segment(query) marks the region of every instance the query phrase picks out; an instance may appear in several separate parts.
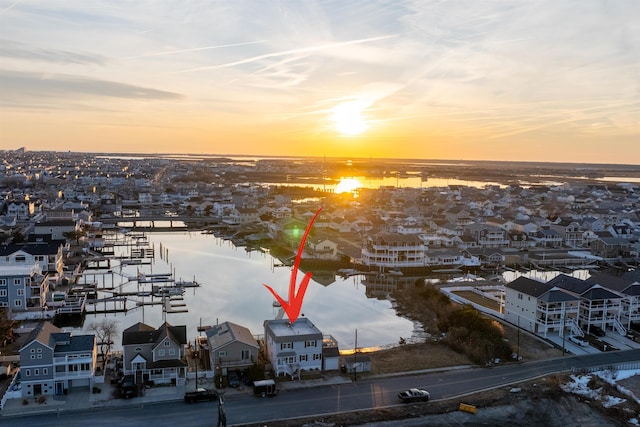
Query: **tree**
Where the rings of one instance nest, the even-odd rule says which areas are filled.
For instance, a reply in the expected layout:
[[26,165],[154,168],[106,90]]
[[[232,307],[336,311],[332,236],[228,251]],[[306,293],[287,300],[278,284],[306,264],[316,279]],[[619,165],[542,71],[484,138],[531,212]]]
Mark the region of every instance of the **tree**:
[[77,229],[79,230],[68,231],[63,233],[63,236],[67,239],[71,240],[75,240],[77,246],[78,244],[79,246],[79,239],[87,234],[86,233],[85,231],[81,229]]
[[89,325],[88,330],[95,333],[97,342],[100,348],[100,353],[103,361],[106,361],[106,356],[110,351],[113,344],[113,338],[117,335],[118,324],[116,318],[104,318],[98,323],[93,322]]

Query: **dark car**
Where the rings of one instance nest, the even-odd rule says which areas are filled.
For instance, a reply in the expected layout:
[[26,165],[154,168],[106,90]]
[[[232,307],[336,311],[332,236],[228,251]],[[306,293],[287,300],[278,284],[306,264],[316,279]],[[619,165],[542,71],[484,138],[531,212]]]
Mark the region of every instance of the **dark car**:
[[118,383],[119,388],[121,397],[126,399],[128,398],[137,396],[137,388],[134,379],[134,375],[125,375]]
[[238,373],[234,371],[232,371],[228,373],[228,385],[231,387],[239,387],[240,383],[240,379]]
[[199,388],[193,391],[187,392],[184,395],[184,402],[191,403],[203,401],[213,401],[218,399],[218,395],[217,391],[205,388]]
[[605,335],[605,331],[599,327],[595,325],[591,325],[589,328],[589,332],[594,335],[600,337],[606,336]]

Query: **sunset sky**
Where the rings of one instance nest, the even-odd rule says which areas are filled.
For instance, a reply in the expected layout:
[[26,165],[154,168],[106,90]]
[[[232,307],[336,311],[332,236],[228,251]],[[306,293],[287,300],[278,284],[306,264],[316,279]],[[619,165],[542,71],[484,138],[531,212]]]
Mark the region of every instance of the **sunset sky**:
[[235,0],[223,1],[151,0],[120,1],[104,0],[0,0],[0,149],[58,150],[115,152],[184,153],[487,160],[506,160],[640,164],[640,0],[472,0],[450,1],[418,0],[283,0]]

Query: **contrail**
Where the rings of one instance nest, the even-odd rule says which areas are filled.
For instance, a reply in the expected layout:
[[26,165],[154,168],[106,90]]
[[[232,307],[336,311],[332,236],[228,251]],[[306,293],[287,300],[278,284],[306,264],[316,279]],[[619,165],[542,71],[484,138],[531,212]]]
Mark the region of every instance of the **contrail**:
[[201,47],[188,49],[177,50],[161,52],[141,55],[137,56],[127,57],[124,59],[130,59],[146,57],[150,57],[168,55],[184,53],[205,50],[224,48],[263,43],[268,40],[259,40],[257,41],[245,42],[241,43],[221,45]]
[[22,0],[18,0],[16,1],[5,8],[1,10],[0,11],[0,15],[16,6],[18,4],[22,2]]
[[377,37],[355,40],[344,42],[332,43],[318,46],[295,49],[284,51],[265,54],[237,61],[218,65],[200,67],[196,68],[179,71],[178,73],[183,73],[207,70],[229,67],[253,62],[268,58],[293,54],[304,53],[329,49],[337,47],[355,44],[366,43],[391,38],[396,37],[396,35],[386,35]]

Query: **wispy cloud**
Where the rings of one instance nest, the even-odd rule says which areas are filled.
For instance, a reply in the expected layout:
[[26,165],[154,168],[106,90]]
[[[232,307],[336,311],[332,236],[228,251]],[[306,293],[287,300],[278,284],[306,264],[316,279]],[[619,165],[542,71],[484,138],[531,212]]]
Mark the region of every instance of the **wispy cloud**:
[[124,59],[130,59],[150,57],[162,56],[179,54],[210,50],[226,48],[244,46],[252,45],[257,44],[264,43],[268,40],[257,40],[255,41],[245,42],[229,44],[201,47],[185,49],[176,50],[172,50],[147,54],[139,55],[137,56],[127,57]]
[[190,69],[183,70],[180,72],[184,73],[217,69],[231,67],[255,62],[270,58],[292,55],[309,54],[315,52],[333,49],[340,47],[359,44],[369,43],[397,37],[397,35],[384,35],[370,38],[331,43],[315,46],[293,49],[282,51],[269,53],[255,56],[236,61],[216,65],[199,67]]
[[178,100],[183,98],[181,94],[130,84],[89,78],[71,75],[17,72],[6,70],[0,70],[0,89],[6,98],[17,97],[30,97],[39,98],[67,96],[72,97],[94,97],[117,98],[141,100]]
[[84,64],[105,65],[108,59],[101,55],[88,52],[79,52],[57,49],[35,47],[22,43],[10,40],[0,40],[0,57],[24,60],[33,60],[45,62],[77,64]]

